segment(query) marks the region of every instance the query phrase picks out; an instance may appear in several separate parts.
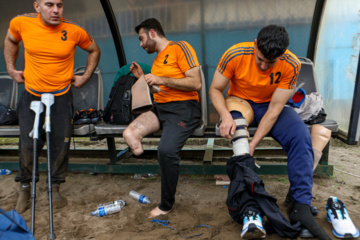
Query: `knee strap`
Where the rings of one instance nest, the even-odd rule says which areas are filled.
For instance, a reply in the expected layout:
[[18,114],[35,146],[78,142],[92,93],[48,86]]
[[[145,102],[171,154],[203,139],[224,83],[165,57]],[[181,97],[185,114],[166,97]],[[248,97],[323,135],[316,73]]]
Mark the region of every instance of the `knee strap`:
[[235,132],[233,136],[232,134],[232,140],[236,140],[238,138],[247,138],[249,137],[249,133],[246,128],[247,128],[248,124],[247,120],[244,118],[238,118],[234,120],[237,127]]
[[237,127],[235,132],[232,136],[233,146],[234,156],[242,155],[250,153],[249,152],[249,145],[248,140],[249,134],[246,128],[247,128],[248,124],[247,120],[245,118],[241,117],[241,118],[234,119],[235,122]]

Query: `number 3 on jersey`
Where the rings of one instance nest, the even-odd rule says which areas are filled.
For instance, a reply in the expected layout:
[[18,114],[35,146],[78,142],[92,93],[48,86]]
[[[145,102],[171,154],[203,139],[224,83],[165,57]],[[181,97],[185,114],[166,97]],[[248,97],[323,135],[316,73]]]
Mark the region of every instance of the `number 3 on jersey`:
[[62,32],[60,32],[64,35],[60,38],[64,41],[68,40],[67,39],[67,32],[68,31],[64,30]]
[[[276,78],[275,83],[276,84],[278,84],[280,82],[281,72],[277,72],[275,75]],[[270,76],[270,84],[271,86],[274,82],[274,73],[271,73]]]

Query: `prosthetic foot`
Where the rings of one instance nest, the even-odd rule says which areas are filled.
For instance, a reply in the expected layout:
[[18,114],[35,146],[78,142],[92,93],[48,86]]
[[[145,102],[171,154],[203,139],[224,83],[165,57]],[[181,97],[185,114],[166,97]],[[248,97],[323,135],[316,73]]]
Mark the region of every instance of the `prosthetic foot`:
[[30,192],[31,186],[30,188],[30,183],[20,183],[20,188],[18,200],[15,209],[19,214],[23,213],[29,206],[30,201]]
[[67,205],[68,202],[67,199],[61,196],[59,191],[60,185],[61,184],[52,184],[52,196],[53,204],[55,208],[61,208]]
[[355,226],[352,221],[345,207],[345,204],[341,201],[337,199],[337,197],[332,196],[328,199],[326,207],[327,211],[327,220],[333,225],[333,229],[332,231],[335,236],[335,237],[342,238],[355,238],[359,237],[359,231]]
[[243,225],[243,229],[241,233],[242,240],[243,239],[252,239],[265,238],[266,234],[266,232],[262,224],[262,219],[260,215],[255,212],[251,211],[248,211],[244,216]]
[[306,204],[304,204],[298,203],[294,201],[288,207],[289,218],[291,222],[300,222],[312,235],[321,240],[331,240],[331,239],[320,226],[315,220],[310,210],[310,206]]

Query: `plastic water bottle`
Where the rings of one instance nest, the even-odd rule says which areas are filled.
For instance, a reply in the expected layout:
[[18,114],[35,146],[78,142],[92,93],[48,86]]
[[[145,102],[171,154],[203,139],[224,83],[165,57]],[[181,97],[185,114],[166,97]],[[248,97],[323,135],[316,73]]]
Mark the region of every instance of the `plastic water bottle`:
[[118,212],[120,212],[122,207],[126,205],[126,202],[122,200],[119,200],[115,201],[103,204],[99,204],[97,207],[97,210],[92,212],[92,216],[96,216],[100,217]]
[[146,196],[139,193],[133,190],[131,192],[130,190],[129,196],[143,204],[151,203],[148,197],[146,197]]
[[8,175],[12,173],[12,171],[8,169],[0,169],[0,175]]

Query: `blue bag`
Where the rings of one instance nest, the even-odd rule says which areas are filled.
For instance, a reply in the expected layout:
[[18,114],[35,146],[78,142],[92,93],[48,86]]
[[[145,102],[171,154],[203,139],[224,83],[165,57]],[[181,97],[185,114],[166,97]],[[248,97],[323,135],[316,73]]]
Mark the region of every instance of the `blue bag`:
[[2,209],[0,207],[0,239],[3,240],[36,240],[35,238],[28,227],[25,221],[21,216],[21,215],[14,210],[13,210],[6,212]]

